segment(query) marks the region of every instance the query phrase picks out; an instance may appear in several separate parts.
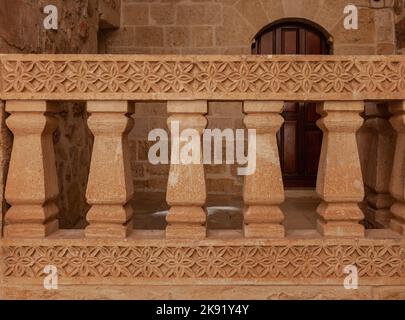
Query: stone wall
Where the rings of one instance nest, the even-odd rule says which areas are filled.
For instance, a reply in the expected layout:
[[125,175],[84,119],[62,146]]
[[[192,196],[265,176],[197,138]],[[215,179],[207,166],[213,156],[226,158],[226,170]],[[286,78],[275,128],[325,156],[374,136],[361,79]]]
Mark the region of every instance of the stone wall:
[[[38,0],[34,1],[24,0],[16,0],[14,1],[6,0],[0,2],[0,49],[2,53],[18,52],[27,53],[97,53],[97,42],[98,20],[97,8],[98,0]],[[43,21],[47,15],[43,13],[43,8],[50,4],[54,5],[58,8],[59,24],[59,30],[46,30],[43,26]]]
[[[121,9],[122,19],[121,28],[109,34],[107,41],[107,53],[139,53],[214,54],[250,54],[250,45],[255,35],[264,27],[275,21],[288,18],[305,19],[317,24],[330,34],[333,42],[333,54],[393,54],[395,45],[393,21],[394,17],[392,8],[394,0],[356,0],[352,1],[342,0],[173,0],[123,0]],[[350,3],[355,4],[359,10],[359,30],[348,30],[343,29],[344,7]]]

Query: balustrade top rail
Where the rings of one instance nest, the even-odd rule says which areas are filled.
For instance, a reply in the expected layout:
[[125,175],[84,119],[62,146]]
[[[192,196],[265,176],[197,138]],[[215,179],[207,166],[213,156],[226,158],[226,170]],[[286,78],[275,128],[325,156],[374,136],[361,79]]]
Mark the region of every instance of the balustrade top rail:
[[93,100],[182,100],[199,99],[222,100],[301,100],[305,101],[340,100],[390,100],[405,99],[405,56],[247,56],[167,55],[31,55],[7,54],[0,56],[0,99]]

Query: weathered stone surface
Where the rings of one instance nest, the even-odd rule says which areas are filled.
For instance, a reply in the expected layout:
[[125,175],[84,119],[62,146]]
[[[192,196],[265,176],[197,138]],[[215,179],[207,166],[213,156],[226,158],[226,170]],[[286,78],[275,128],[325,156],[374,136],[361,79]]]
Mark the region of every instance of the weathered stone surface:
[[0,4],[0,41],[0,52],[5,53],[11,52],[60,53],[97,53],[97,33],[99,22],[98,0],[59,0],[51,2],[58,8],[58,16],[59,20],[58,31],[46,30],[43,26],[43,21],[47,15],[43,13],[44,7],[50,3],[44,0],[36,1],[23,1],[2,1]]

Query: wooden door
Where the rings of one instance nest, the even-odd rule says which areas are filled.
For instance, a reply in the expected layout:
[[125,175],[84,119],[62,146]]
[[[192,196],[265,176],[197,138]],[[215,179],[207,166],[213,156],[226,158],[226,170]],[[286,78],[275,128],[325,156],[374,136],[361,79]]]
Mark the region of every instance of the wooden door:
[[[285,187],[315,187],[322,140],[322,132],[316,125],[316,121],[321,117],[316,112],[316,107],[314,103],[293,102],[285,103],[282,115],[285,120],[284,124],[278,134],[278,142],[283,179]],[[283,23],[271,27],[265,30],[258,35],[255,42],[252,47],[252,54],[328,54],[329,52],[327,41],[323,34],[312,26],[302,23]]]

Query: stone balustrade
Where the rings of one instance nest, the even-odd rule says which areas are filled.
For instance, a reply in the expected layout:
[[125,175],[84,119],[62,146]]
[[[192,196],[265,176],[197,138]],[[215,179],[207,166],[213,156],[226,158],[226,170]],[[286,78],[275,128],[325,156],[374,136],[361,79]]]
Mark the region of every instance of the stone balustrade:
[[[70,259],[80,257],[82,263],[89,265],[84,255],[95,256],[101,266],[79,271],[81,277],[121,277],[170,279],[203,278],[208,279],[242,277],[252,281],[259,279],[291,281],[297,277],[304,277],[308,283],[322,283],[328,277],[341,278],[342,272],[333,272],[326,259],[358,263],[371,282],[404,279],[405,226],[405,57],[348,56],[218,56],[0,55],[0,100],[4,100],[8,114],[7,125],[14,135],[14,139],[6,187],[5,198],[10,207],[6,214],[2,243],[5,265],[4,277],[38,277],[45,259],[67,261],[62,270],[70,282],[75,276],[68,267]],[[167,101],[168,123],[178,121],[181,129],[194,128],[201,134],[207,123],[206,116],[208,100],[243,101],[246,127],[257,131],[256,172],[245,177],[243,198],[245,203],[243,231],[236,232],[207,230],[205,205],[206,189],[203,164],[171,164],[167,189],[167,202],[170,207],[165,234],[133,231],[131,201],[133,193],[127,138],[133,123],[134,103],[145,100]],[[317,191],[322,201],[317,210],[318,216],[317,229],[309,233],[286,230],[283,225],[284,215],[279,206],[285,201],[276,136],[283,121],[281,114],[284,101],[315,101],[322,116],[318,123],[324,134],[317,184]],[[53,114],[58,111],[57,101],[87,101],[88,125],[94,137],[94,143],[86,195],[86,200],[91,207],[87,215],[88,225],[85,230],[59,230],[58,225],[58,209],[55,203],[59,191],[51,136],[57,126]],[[386,223],[388,229],[365,230],[363,223],[364,215],[359,206],[365,196],[364,181],[368,190],[366,200]],[[370,139],[374,137],[370,147],[377,155],[373,166],[361,167],[368,160],[355,135],[363,124],[362,113],[365,117]],[[110,255],[126,265],[108,271],[101,261]],[[379,267],[373,259],[363,265],[365,257],[373,257],[383,252],[387,265]],[[373,116],[363,114],[365,102],[387,103],[371,111]],[[396,147],[391,164],[387,164],[388,144]],[[396,131],[396,138],[386,133],[390,122]],[[299,257],[306,259],[305,268],[301,270],[298,264]],[[32,260],[31,268],[23,265],[20,259]],[[217,266],[210,264],[210,260],[223,261]],[[150,273],[139,270],[148,264]],[[319,261],[319,266],[309,266],[313,261]],[[260,265],[277,264],[268,266],[261,271]],[[249,254],[255,263],[250,267]],[[282,260],[286,262],[283,272]]]

